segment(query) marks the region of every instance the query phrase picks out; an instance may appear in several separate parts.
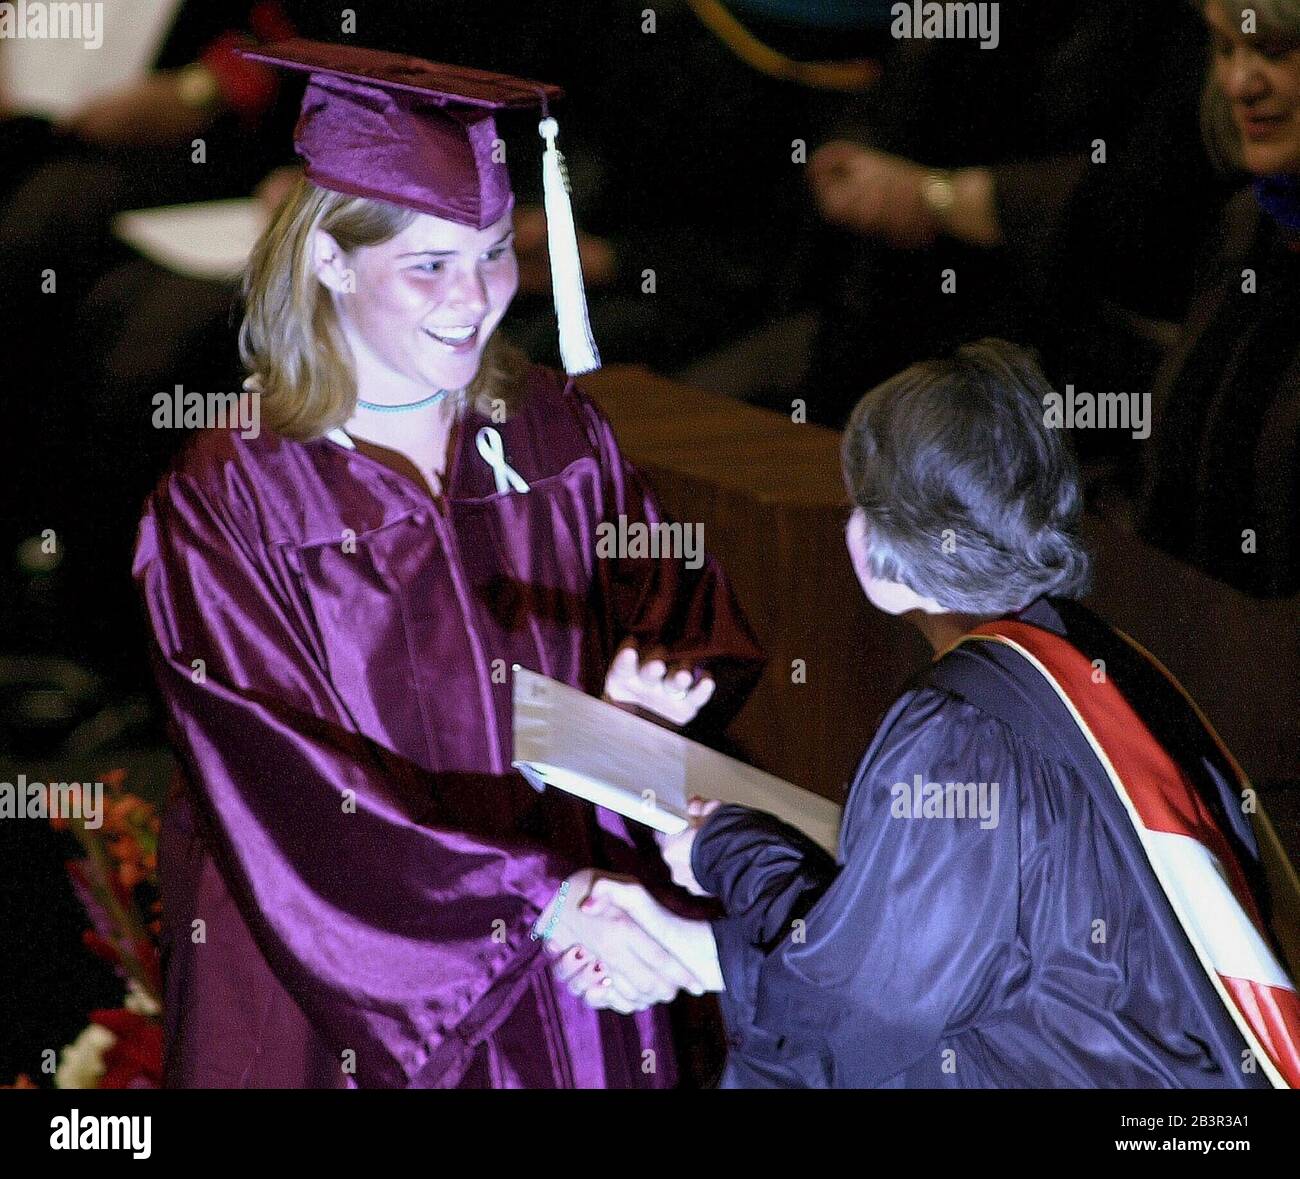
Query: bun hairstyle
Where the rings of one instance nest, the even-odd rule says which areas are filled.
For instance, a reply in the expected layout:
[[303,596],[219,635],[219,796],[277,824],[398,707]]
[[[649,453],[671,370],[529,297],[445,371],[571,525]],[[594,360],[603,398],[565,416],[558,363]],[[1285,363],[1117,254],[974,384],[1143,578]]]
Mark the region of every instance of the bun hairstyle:
[[867,393],[855,408],[842,440],[842,465],[850,498],[866,517],[869,567],[874,576],[898,582],[958,613],[999,614],[1020,610],[1041,595],[1080,598],[1089,588],[1090,560],[1077,534],[1084,504],[1077,465],[1063,432],[1046,425],[1044,397],[1052,391],[1032,355],[1004,340],[984,339],[958,348],[950,356],[914,365]]

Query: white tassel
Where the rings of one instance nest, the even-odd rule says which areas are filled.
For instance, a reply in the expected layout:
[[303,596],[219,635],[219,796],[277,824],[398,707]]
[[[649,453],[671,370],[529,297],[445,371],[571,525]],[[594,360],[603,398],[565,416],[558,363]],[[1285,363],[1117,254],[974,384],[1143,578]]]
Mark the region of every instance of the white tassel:
[[543,188],[554,301],[558,324],[560,353],[566,372],[572,376],[598,369],[601,363],[591,329],[582,275],[576,230],[569,194],[563,158],[556,146],[558,123],[548,115],[539,122],[539,131],[546,143],[543,159]]

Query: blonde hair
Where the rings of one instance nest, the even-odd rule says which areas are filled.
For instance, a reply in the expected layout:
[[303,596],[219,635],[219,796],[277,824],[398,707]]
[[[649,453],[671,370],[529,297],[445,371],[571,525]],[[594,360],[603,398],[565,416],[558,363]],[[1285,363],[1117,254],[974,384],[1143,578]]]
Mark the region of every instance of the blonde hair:
[[[1201,99],[1201,124],[1203,136],[1209,155],[1217,167],[1227,170],[1243,167],[1240,132],[1232,116],[1230,103],[1217,84],[1211,58]],[[1241,28],[1241,16],[1248,9],[1253,11],[1257,19],[1257,34],[1272,34],[1300,47],[1300,0],[1202,0],[1202,10],[1214,6],[1236,20],[1237,27]]]
[[[414,211],[385,201],[348,195],[320,188],[303,177],[253,250],[243,281],[245,313],[239,336],[240,358],[257,383],[262,399],[262,420],[268,428],[290,439],[309,440],[342,426],[354,413],[357,391],[350,349],[343,335],[330,295],[315,273],[313,247],[317,230],[330,234],[345,253],[384,243],[403,231],[416,215]],[[486,412],[513,410],[521,394],[528,360],[497,332],[487,343],[480,369],[463,394],[463,402]]]

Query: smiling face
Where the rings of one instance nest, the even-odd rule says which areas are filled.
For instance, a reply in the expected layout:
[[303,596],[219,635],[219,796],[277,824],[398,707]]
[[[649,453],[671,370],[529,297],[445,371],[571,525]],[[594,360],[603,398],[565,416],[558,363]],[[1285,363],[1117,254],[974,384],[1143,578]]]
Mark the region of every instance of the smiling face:
[[1256,33],[1242,32],[1239,6],[1210,1],[1204,9],[1212,40],[1213,82],[1229,105],[1234,127],[1240,136],[1242,165],[1255,175],[1300,174],[1300,43],[1260,26]]
[[417,400],[438,389],[459,390],[468,385],[480,368],[484,349],[517,291],[518,277],[510,213],[483,230],[419,213],[404,230],[386,242],[344,253],[328,233],[317,232],[315,264],[319,280],[332,291],[341,328],[353,354],[360,397],[391,405]]

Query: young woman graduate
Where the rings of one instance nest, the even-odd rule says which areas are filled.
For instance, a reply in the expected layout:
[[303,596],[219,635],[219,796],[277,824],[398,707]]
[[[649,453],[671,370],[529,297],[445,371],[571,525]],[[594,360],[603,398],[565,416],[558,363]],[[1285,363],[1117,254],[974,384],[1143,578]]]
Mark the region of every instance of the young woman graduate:
[[[161,858],[166,956],[166,1081],[173,1086],[396,1087],[671,1086],[675,1070],[661,1002],[699,979],[623,913],[598,903],[602,871],[668,880],[652,846],[639,848],[623,820],[558,792],[536,793],[511,769],[511,665],[517,662],[585,690],[645,706],[681,725],[707,703],[719,719],[742,699],[761,656],[718,567],[687,571],[679,561],[597,560],[594,529],[602,520],[656,521],[658,506],[596,408],[570,380],[520,361],[495,332],[516,288],[509,183],[492,111],[549,105],[555,88],[368,50],[296,41],[252,55],[309,75],[295,142],[307,176],[257,247],[248,272],[241,346],[265,430],[254,438],[217,430],[201,433],[147,502],[135,566],[156,639],[158,676],[185,774],[164,818]],[[593,367],[568,203],[548,115],[546,181],[562,347],[571,369]],[[553,981],[540,948],[544,939],[604,962],[609,978],[595,1011]],[[638,885],[620,883],[621,894],[655,904]]]
[[844,811],[839,862],[770,816],[733,806],[700,808],[701,826],[663,842],[677,882],[720,899],[728,915],[714,925],[725,984],[724,1010],[735,1045],[723,1082],[731,1086],[971,1087],[1243,1087],[1300,1085],[1300,1004],[1268,930],[1294,898],[1273,898],[1261,874],[1261,853],[1277,849],[1266,819],[1252,832],[1254,793],[1193,704],[1149,654],[1078,606],[1090,565],[1075,533],[1082,507],[1078,476],[1060,433],[1044,426],[1045,379],[1027,354],[1001,341],[982,341],[943,360],[915,365],[865,396],[845,430],[844,468],[853,503],[847,546],[866,595],[878,609],[913,620],[937,652],[935,662],[887,713],[863,759]]

